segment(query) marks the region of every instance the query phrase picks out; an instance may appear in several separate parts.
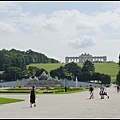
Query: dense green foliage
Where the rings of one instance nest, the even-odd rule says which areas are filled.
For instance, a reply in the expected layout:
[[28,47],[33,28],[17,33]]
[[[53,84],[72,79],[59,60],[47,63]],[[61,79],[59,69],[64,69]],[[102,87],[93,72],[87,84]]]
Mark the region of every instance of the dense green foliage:
[[120,54],[119,56],[119,60],[118,65],[119,69],[118,73],[116,77],[116,82],[119,86],[120,84]]
[[59,61],[52,58],[49,58],[43,54],[36,52],[35,52],[30,49],[25,52],[25,51],[16,50],[14,49],[8,50],[2,49],[4,50],[0,50],[0,71],[4,71],[9,67],[17,67],[22,69],[23,71],[26,67],[26,65],[28,65],[32,63],[59,63]]
[[[0,75],[0,79],[2,79],[5,81],[11,81],[24,78],[33,77],[38,77],[44,72],[54,78],[56,77],[64,79],[63,78],[76,80],[77,77],[79,82],[80,81],[88,82],[92,80],[93,81],[101,82],[107,84],[108,84],[111,82],[111,78],[118,79],[117,82],[119,83],[119,73],[117,69],[116,63],[98,63],[94,63],[94,64],[88,60],[86,60],[83,64],[81,63],[76,63],[72,62],[67,64],[59,63],[59,61],[54,59],[51,59],[44,55],[40,53],[30,50],[26,51],[26,52],[13,49],[9,50],[9,51],[4,49],[0,51],[0,69],[2,72]],[[120,69],[120,61],[119,59],[118,67],[119,65],[119,71]],[[116,69],[118,73],[118,74],[116,73],[115,75]],[[113,64],[114,64],[114,68],[113,65]],[[109,66],[104,66],[107,65]],[[120,59],[120,55],[119,58]]]
[[50,71],[50,76],[54,78],[57,76],[60,80],[60,78],[65,79],[65,78],[67,79],[71,79],[69,80],[73,79],[75,81],[77,77],[78,81],[86,82],[90,82],[91,80],[93,81],[97,81],[99,84],[99,82],[105,84],[110,84],[111,82],[111,77],[107,74],[103,74],[95,72],[95,68],[93,63],[87,60],[83,63],[83,66],[81,67],[77,65],[79,64],[72,62],[67,64],[66,63],[64,67],[62,66],[61,66],[58,68]]
[[[111,78],[117,77],[116,76],[118,72],[118,64],[116,63],[94,63],[95,71],[95,72],[103,74],[107,74],[111,76]],[[31,64],[26,67],[32,66],[36,67],[41,69],[41,68],[45,69],[48,73],[49,75],[50,73],[50,71],[58,68],[61,66],[63,66],[64,68],[65,64],[66,63],[58,63],[48,64],[50,63],[46,64],[41,64],[43,63],[39,64]],[[83,64],[84,63],[78,63],[76,64],[82,68]]]
[[[111,78],[111,82],[115,82],[116,80],[116,76],[118,72],[118,68],[119,70],[118,65],[117,63],[94,63],[95,71],[96,72],[91,75],[95,76],[95,74],[99,74],[97,76],[100,74],[106,74],[110,76]],[[31,64],[26,67],[32,66],[40,68],[44,68],[47,72],[48,70],[48,74],[50,75],[50,71],[53,70],[60,68],[60,66],[63,66],[64,68],[65,64],[66,63],[57,63],[51,64],[47,63],[49,64]],[[83,64],[84,63],[78,63],[76,64],[82,68]]]
[[[116,80],[116,76],[118,72],[118,67],[117,63],[94,63],[95,71],[91,76],[92,81],[93,80],[96,80],[96,77],[100,79],[100,74],[105,74],[106,76],[106,74],[110,76],[111,78],[111,82],[115,82]],[[46,71],[46,74],[47,72],[50,76],[50,71],[57,69],[59,69],[61,66],[61,71],[63,66],[64,67],[66,64],[62,63],[57,63],[49,64],[51,63],[46,64],[42,64],[42,63],[40,64],[31,64],[27,66],[28,69],[31,65],[32,68],[36,67],[34,68],[37,70],[36,68],[38,68],[41,72],[40,71],[40,75],[42,71]],[[82,68],[83,64],[82,63],[78,63],[76,64]],[[67,78],[70,78],[69,74]],[[61,76],[63,76],[62,73]],[[25,79],[25,76],[24,77]],[[99,80],[98,81],[99,83]]]
[[0,71],[3,71],[1,75],[0,73],[0,79],[3,79],[7,81],[11,81],[24,78],[28,78],[30,76],[40,76],[43,71],[45,71],[47,74],[47,71],[43,69],[40,69],[36,67],[32,66],[27,67],[27,65],[31,64],[32,63],[59,63],[59,61],[52,58],[49,58],[43,54],[36,52],[32,51],[31,49],[27,51],[26,52],[13,49],[9,50],[9,51],[4,49],[0,51]]

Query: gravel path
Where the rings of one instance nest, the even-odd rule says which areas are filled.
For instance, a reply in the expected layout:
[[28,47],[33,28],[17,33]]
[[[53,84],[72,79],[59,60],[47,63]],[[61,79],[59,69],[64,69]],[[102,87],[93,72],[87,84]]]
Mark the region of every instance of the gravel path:
[[65,119],[72,118],[81,118],[79,119],[86,118],[120,118],[120,93],[116,93],[118,92],[116,91],[114,85],[113,85],[109,88],[107,88],[107,91],[110,97],[109,100],[106,95],[105,98],[106,99],[100,99],[99,93],[99,89],[95,90],[94,92],[95,98],[93,99],[89,99],[89,91],[76,93],[68,94],[42,94],[37,95],[36,105],[38,106],[30,108],[29,99],[29,95],[20,95],[0,94],[0,97],[25,99],[25,101],[7,104],[4,104],[0,105],[0,118],[37,118],[41,119],[48,118],[67,118]]

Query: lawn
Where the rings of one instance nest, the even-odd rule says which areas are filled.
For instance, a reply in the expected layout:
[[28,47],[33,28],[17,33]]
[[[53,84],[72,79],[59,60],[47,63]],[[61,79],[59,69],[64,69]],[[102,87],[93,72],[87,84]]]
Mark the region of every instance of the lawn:
[[[113,77],[117,75],[115,74],[117,74],[119,69],[118,68],[118,64],[116,63],[94,63],[95,68],[95,72],[98,72],[110,75],[112,77],[113,75]],[[49,74],[51,72],[49,71],[59,68],[61,66],[65,66],[65,64],[63,63],[56,63],[52,64],[32,64],[28,65],[31,66],[37,67],[41,69],[41,68],[45,69]],[[83,65],[82,63],[78,63],[78,64],[81,68]]]
[[[107,74],[111,76],[111,80],[112,82],[116,81],[116,76],[118,72],[119,68],[118,70],[118,64],[116,63],[94,63],[95,71],[96,72],[102,73],[103,74]],[[61,66],[64,66],[66,64],[62,63],[54,63],[52,64],[31,64],[28,66],[33,66],[37,67],[41,69],[41,68],[45,69],[48,73],[49,75],[50,73],[50,71],[58,68]],[[81,68],[83,65],[82,63],[78,63],[78,64]]]
[[43,64],[42,63],[40,64],[31,64],[26,67],[32,66],[36,67],[41,69],[41,68],[45,69],[48,73],[49,74],[51,70],[53,70],[59,68],[60,66],[64,66],[66,64],[58,63],[50,63],[52,64],[47,63]]
[[0,104],[7,104],[11,103],[24,101],[25,100],[19,99],[8,98],[4,98],[0,97]]
[[80,92],[88,91],[90,89],[86,89],[80,90],[81,89],[77,90],[73,90],[75,91],[67,90],[67,92],[58,92],[60,91],[53,93],[56,94],[68,94]]

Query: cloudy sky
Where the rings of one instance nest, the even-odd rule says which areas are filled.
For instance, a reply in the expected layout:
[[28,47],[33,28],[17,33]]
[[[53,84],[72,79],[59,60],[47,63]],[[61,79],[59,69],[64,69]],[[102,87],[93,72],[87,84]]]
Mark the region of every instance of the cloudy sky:
[[119,58],[120,50],[120,1],[114,2],[91,2],[87,1],[85,2],[71,1],[61,2],[55,1],[57,2],[47,1],[40,2],[34,1],[22,2],[16,1],[18,2],[6,2],[2,1],[0,4],[0,50],[5,49],[9,50],[13,48],[18,50],[25,51],[30,49],[32,50],[46,55],[47,57],[56,59],[62,62],[65,62],[65,56],[73,57],[78,56],[84,53],[88,53],[94,56],[107,56],[107,61],[113,61],[118,62]]

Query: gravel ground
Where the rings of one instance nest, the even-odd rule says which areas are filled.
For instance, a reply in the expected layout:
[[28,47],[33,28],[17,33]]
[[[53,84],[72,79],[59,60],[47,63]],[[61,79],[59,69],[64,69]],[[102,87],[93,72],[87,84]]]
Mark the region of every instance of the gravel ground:
[[28,118],[32,119],[36,118],[43,119],[47,118],[48,119],[54,119],[63,118],[67,119],[72,118],[70,119],[77,118],[75,119],[90,118],[101,118],[99,119],[108,118],[120,118],[120,93],[117,93],[117,92],[114,85],[113,85],[109,88],[107,88],[108,95],[110,96],[109,100],[106,95],[105,98],[106,99],[100,99],[99,93],[99,89],[95,90],[94,92],[95,98],[93,99],[89,99],[89,93],[88,91],[76,93],[68,94],[41,94],[37,95],[36,104],[38,106],[30,108],[29,100],[29,95],[24,94],[24,95],[18,94],[20,95],[12,94],[0,94],[0,97],[13,98],[24,99],[25,101],[7,104],[4,104],[0,105],[0,118],[24,118]]

